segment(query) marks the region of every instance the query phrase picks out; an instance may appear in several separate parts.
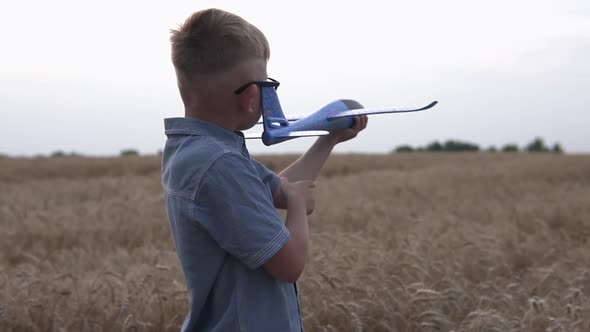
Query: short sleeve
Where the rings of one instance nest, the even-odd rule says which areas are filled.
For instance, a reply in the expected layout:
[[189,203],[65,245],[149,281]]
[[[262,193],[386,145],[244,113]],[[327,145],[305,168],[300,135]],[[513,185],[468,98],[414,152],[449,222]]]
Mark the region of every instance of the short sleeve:
[[271,194],[274,193],[280,181],[280,179],[275,173],[270,170],[264,165],[256,160],[252,159],[251,160],[252,162],[256,168],[260,177],[265,184],[270,188]]
[[257,167],[247,158],[235,153],[228,153],[218,158],[204,175],[199,186],[195,199],[194,220],[205,229],[221,248],[241,261],[252,270],[258,268],[277,253],[289,241],[289,233],[273,204],[271,190],[259,175]]

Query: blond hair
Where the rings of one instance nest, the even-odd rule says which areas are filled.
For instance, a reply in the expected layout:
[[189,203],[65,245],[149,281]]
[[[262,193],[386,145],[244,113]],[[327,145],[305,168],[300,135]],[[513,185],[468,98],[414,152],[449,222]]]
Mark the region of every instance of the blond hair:
[[199,75],[213,74],[232,67],[244,61],[260,59],[267,61],[270,55],[269,43],[263,33],[256,27],[237,15],[218,9],[208,9],[193,13],[177,30],[171,30],[172,61],[176,71],[188,77]]

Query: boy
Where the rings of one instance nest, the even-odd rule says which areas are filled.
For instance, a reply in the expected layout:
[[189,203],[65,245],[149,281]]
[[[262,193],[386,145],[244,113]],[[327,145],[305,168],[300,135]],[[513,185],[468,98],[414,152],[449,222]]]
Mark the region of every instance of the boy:
[[[307,215],[312,212],[314,204],[312,193],[313,183],[335,144],[355,137],[367,124],[366,116],[356,118],[354,127],[319,138],[308,152],[277,176],[249,156],[241,131],[253,127],[261,117],[261,87],[278,86],[278,82],[267,79],[266,66],[270,52],[267,40],[261,31],[238,16],[218,9],[208,9],[193,14],[171,35],[172,57],[181,98],[185,107],[185,118],[165,118],[165,132],[168,137],[163,155],[162,182],[170,227],[189,293],[189,311],[181,331],[302,331],[301,318],[295,283],[303,271],[308,251],[308,234]],[[282,221],[275,208],[287,209],[286,223]]]

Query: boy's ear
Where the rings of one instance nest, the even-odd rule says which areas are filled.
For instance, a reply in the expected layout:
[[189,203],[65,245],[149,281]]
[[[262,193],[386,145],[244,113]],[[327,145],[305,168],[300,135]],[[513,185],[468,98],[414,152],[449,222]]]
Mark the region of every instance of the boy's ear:
[[248,88],[238,95],[238,105],[241,112],[250,112],[255,111],[255,107],[254,103],[255,103],[257,99],[256,97],[259,93],[258,86],[255,84],[251,84]]

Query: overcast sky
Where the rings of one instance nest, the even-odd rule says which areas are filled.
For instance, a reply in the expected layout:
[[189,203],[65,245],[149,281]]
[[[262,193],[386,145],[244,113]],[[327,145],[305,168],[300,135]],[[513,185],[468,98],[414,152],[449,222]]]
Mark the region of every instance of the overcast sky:
[[[213,6],[236,13],[261,29],[270,41],[271,57],[268,67],[269,76],[280,80],[279,96],[285,113],[296,114],[309,113],[336,99],[354,99],[367,107],[424,105],[436,99],[440,104],[427,112],[371,116],[367,130],[357,138],[338,147],[341,152],[387,152],[401,144],[424,145],[434,140],[458,139],[478,143],[483,147],[515,143],[522,146],[538,135],[549,143],[560,142],[568,152],[590,152],[590,0],[537,0],[323,1],[58,1],[7,1],[0,4],[0,153],[12,155],[48,154],[57,150],[94,155],[113,155],[126,148],[136,148],[142,153],[155,153],[164,145],[163,118],[184,115],[170,59],[169,31],[195,11]],[[248,141],[252,153],[295,152],[304,151],[314,139],[303,138],[266,148],[258,141]]]

